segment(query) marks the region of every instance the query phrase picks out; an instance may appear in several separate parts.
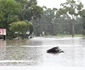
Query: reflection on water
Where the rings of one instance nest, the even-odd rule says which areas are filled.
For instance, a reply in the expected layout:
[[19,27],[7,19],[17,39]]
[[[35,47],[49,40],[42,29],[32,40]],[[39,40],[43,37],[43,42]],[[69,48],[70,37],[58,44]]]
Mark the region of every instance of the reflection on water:
[[6,41],[0,40],[0,60],[4,59],[4,58],[6,55]]
[[28,45],[33,46],[31,45],[35,46],[40,45],[43,43],[41,41],[33,40],[11,40],[13,41],[8,40],[7,42],[7,46],[10,47],[17,47],[15,46],[19,47],[25,45],[27,45],[30,46]]
[[[0,40],[0,61],[5,60],[16,60],[14,61],[18,60],[20,61],[24,60],[26,62],[1,62],[0,65],[34,65],[49,66],[77,66],[84,67],[85,65],[85,45],[84,47],[85,43],[84,44],[85,40],[84,38],[76,38],[78,37],[74,38],[68,37],[64,38],[60,38],[54,37],[51,38],[47,37],[49,38],[40,37],[36,37],[28,40],[10,40],[12,41],[8,40],[6,41]],[[47,50],[52,47],[55,47],[53,46],[58,46],[63,50],[64,50],[65,53],[55,54],[50,54],[46,53],[46,49]]]
[[[7,47],[6,49],[6,53],[7,53],[5,57],[5,60],[27,60],[28,61],[29,60],[31,62],[26,64],[30,65],[37,64],[42,60],[42,56],[41,55],[43,54],[38,52],[42,52],[41,48],[36,48],[38,47],[34,48],[36,47],[27,47],[29,48],[23,47],[15,47],[17,48],[13,47]],[[36,61],[37,61],[37,62],[36,63]]]

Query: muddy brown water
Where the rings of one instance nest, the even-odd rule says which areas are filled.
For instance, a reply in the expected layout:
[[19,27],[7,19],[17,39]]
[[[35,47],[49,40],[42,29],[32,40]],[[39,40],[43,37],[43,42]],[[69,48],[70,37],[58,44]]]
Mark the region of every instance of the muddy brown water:
[[[0,40],[0,65],[18,65],[16,66],[20,65],[20,66],[24,65],[28,66],[26,65],[31,66],[63,66],[70,67],[68,66],[73,67],[84,67],[85,65],[85,39],[81,37],[73,37],[75,38],[69,37],[62,37],[64,38],[60,37],[35,37],[30,39],[24,40],[5,40],[7,41]],[[54,46],[59,46],[64,52],[65,53],[56,54],[52,54],[46,53],[47,50],[53,47],[56,47]]]

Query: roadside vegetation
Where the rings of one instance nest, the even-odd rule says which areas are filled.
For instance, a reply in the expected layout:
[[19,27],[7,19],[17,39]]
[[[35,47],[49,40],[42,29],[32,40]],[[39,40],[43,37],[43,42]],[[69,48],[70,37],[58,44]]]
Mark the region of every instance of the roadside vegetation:
[[6,38],[11,39],[16,38],[17,36],[22,38],[23,39],[29,37],[30,35],[39,36],[44,36],[42,35],[49,36],[47,35],[56,36],[69,36],[71,35],[72,37],[76,36],[80,36],[85,35],[85,13],[84,4],[83,6],[82,2],[74,0],[66,0],[66,2],[60,4],[60,8],[48,8],[45,6],[42,7],[37,4],[38,3],[37,0],[0,0],[0,28],[6,28],[7,32]]

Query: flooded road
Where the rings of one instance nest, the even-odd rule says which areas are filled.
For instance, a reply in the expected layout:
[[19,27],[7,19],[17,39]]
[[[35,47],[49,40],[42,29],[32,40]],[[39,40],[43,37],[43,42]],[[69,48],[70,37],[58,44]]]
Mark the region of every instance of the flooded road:
[[[85,39],[80,37],[73,37],[75,38],[67,37],[62,37],[64,38],[58,37],[34,37],[34,38],[26,40],[8,40],[6,41],[0,40],[0,65],[6,65],[6,66],[10,65],[21,66],[23,65],[28,66],[26,65],[31,66],[61,66],[66,67],[64,66],[69,67],[84,67],[85,65]],[[56,47],[54,46],[58,46],[66,53],[54,54],[50,54],[46,53],[47,50],[53,47]]]

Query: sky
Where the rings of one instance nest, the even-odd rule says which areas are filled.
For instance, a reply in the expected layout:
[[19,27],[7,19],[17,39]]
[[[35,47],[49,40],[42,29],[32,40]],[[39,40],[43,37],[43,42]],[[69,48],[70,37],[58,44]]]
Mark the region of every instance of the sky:
[[[41,6],[46,6],[48,8],[55,8],[53,7],[58,8],[59,8],[61,3],[63,3],[67,1],[65,0],[36,0],[38,1],[38,5]],[[85,0],[79,0],[84,4],[85,4]],[[84,7],[85,7],[85,6],[84,5]]]

